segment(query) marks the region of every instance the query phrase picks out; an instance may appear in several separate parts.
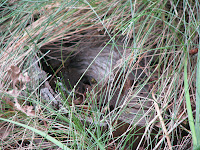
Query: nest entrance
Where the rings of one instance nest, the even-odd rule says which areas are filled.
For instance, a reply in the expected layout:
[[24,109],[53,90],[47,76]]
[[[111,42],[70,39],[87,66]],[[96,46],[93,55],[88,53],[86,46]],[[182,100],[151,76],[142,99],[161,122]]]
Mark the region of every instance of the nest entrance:
[[[56,77],[60,77],[64,84],[68,94],[76,85],[75,89],[74,89],[79,100],[74,102],[77,104],[81,104],[84,100],[83,96],[86,96],[86,92],[93,90],[93,93],[98,93],[97,100],[104,99],[104,104],[109,102],[110,106],[114,108],[124,103],[125,99],[128,99],[128,93],[131,88],[133,89],[135,85],[144,81],[147,77],[147,70],[145,67],[148,58],[143,57],[142,59],[138,59],[138,65],[132,66],[127,65],[127,69],[122,69],[123,64],[127,57],[131,55],[131,50],[124,50],[121,43],[104,45],[106,43],[86,43],[82,42],[81,44],[76,44],[70,43],[63,45],[62,50],[57,49],[51,49],[51,51],[48,55],[46,59],[46,63],[43,62],[44,68],[45,71],[52,74],[54,78],[50,83],[53,88],[57,87],[56,86]],[[148,94],[149,86],[145,85],[138,94],[139,97],[147,98]],[[48,46],[42,48],[41,50],[44,54],[46,51]],[[107,94],[108,90],[110,90],[110,95]],[[131,71],[127,70],[131,68]],[[127,100],[127,103],[131,101]],[[49,62],[49,66],[45,65],[48,64]]]
[[[61,78],[61,81],[63,81],[69,91],[75,87],[75,91],[82,93],[86,92],[87,88],[93,88],[93,86],[98,84],[98,88],[106,85],[108,81],[112,81],[114,78],[114,69],[118,67],[116,67],[119,60],[124,57],[124,53],[121,45],[119,46],[107,45],[106,47],[104,43],[100,44],[91,44],[83,43],[85,44],[79,44],[78,48],[75,46],[65,47],[63,51],[59,50],[53,50],[48,54],[46,58],[43,62],[44,70],[49,73],[53,75],[54,79],[50,82],[53,88],[55,86],[55,82],[56,76]],[[42,53],[46,53],[46,48],[41,49]]]

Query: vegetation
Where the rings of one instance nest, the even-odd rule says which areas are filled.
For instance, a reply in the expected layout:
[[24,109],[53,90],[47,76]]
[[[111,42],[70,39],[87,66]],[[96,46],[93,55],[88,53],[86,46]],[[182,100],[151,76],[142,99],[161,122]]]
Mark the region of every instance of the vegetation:
[[[198,0],[192,1],[187,0],[173,1],[158,1],[94,0],[75,1],[57,0],[41,0],[35,1],[25,0],[3,0],[0,4],[0,44],[1,48],[0,61],[0,143],[1,149],[13,149],[17,148],[38,149],[153,149],[200,149],[200,126],[199,122],[200,110],[200,74],[199,70],[200,64],[199,42],[200,38],[200,4]],[[112,64],[108,75],[103,78],[107,87],[100,87],[101,80],[83,95],[86,103],[74,104],[77,98],[76,88],[92,64],[90,64],[71,91],[67,89],[59,78],[55,78],[60,70],[67,64],[72,55],[79,53],[79,46],[97,44],[105,43],[94,60],[109,46],[118,50],[123,48],[120,59],[116,64]],[[56,69],[49,64],[49,60],[56,64],[52,56],[53,52],[59,52],[59,60],[61,64]],[[57,81],[52,95],[45,91],[50,85],[48,84],[54,77]],[[108,104],[112,102],[104,101],[107,97],[113,97],[117,95],[114,99],[115,103],[121,100],[121,104],[114,106],[112,111]],[[51,67],[49,74],[43,72],[44,64]],[[127,85],[131,74],[135,75],[130,86]],[[131,112],[133,105],[138,108],[138,112]],[[131,114],[131,119],[123,118],[126,113]],[[101,99],[97,102],[97,96],[100,92]],[[116,83],[111,79],[113,73]],[[137,77],[136,72],[143,71]],[[123,93],[126,88],[127,94]],[[111,58],[115,56],[112,52]],[[145,93],[142,97],[141,93]]]

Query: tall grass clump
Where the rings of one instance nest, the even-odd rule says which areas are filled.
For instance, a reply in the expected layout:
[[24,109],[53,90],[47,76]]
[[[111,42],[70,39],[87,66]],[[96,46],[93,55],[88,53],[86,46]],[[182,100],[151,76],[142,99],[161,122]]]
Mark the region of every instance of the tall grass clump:
[[[198,149],[200,144],[199,118],[200,108],[199,95],[200,91],[199,76],[199,57],[200,25],[200,19],[199,15],[200,5],[198,0],[192,1],[183,0],[177,1],[128,1],[124,0],[120,1],[115,0],[105,1],[78,1],[52,0],[46,1],[42,0],[34,1],[12,0],[5,0],[0,3],[0,44],[1,48],[0,59],[0,139],[0,145],[2,149],[118,149]],[[61,69],[67,66],[71,58],[78,55],[83,47],[89,48],[91,44],[102,48],[80,76],[75,86],[71,86],[71,90],[67,89],[61,77],[57,77]],[[84,97],[84,103],[78,104],[72,103],[77,100],[76,90],[82,80],[92,66],[105,51],[110,46],[110,60],[105,60],[111,66],[103,78],[99,79],[84,93],[78,93]],[[48,83],[55,79],[55,88],[51,88]],[[115,62],[115,51],[119,53],[119,60]],[[50,65],[60,63],[56,69]],[[44,65],[50,66],[46,71]]]

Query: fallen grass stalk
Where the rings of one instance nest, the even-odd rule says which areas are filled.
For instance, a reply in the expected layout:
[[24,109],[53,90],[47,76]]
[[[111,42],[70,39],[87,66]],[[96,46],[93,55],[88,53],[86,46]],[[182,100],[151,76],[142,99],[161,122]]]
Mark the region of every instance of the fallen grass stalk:
[[170,139],[169,134],[167,130],[162,116],[158,105],[157,103],[157,99],[155,97],[154,92],[152,92],[152,96],[154,100],[154,105],[156,110],[159,117],[162,128],[167,140],[168,145],[170,150],[172,150],[172,147]]

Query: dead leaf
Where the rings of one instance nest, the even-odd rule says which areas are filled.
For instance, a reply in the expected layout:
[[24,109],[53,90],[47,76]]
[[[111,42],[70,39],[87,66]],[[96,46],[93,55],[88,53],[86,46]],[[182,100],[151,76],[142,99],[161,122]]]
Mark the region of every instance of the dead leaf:
[[20,92],[19,90],[16,89],[10,90],[6,93],[16,98],[17,97],[19,96]]
[[13,88],[16,89],[16,84],[19,82],[18,77],[19,77],[20,69],[19,68],[15,66],[11,66],[9,70],[8,69],[8,73],[11,75],[11,79],[13,83]]
[[5,124],[4,127],[1,123],[0,132],[0,139],[3,140],[4,140],[9,136],[10,132],[10,128],[9,127],[5,127]]
[[190,55],[194,55],[194,54],[198,53],[198,48],[194,48],[196,49],[191,49],[189,52]]
[[[9,70],[8,71],[9,75],[10,74],[12,82],[13,82],[13,89],[6,92],[8,94],[12,96],[13,98],[14,96],[14,102],[16,103],[12,103],[9,99],[7,102],[8,103],[16,109],[24,113],[28,116],[35,116],[35,113],[33,109],[33,106],[24,105],[26,106],[22,107],[18,101],[17,97],[21,94],[21,91],[26,89],[26,82],[27,84],[30,80],[30,79],[27,72],[23,74],[21,73],[19,72],[21,72],[19,67],[15,66],[11,66]],[[15,86],[19,83],[20,83],[20,87]]]

